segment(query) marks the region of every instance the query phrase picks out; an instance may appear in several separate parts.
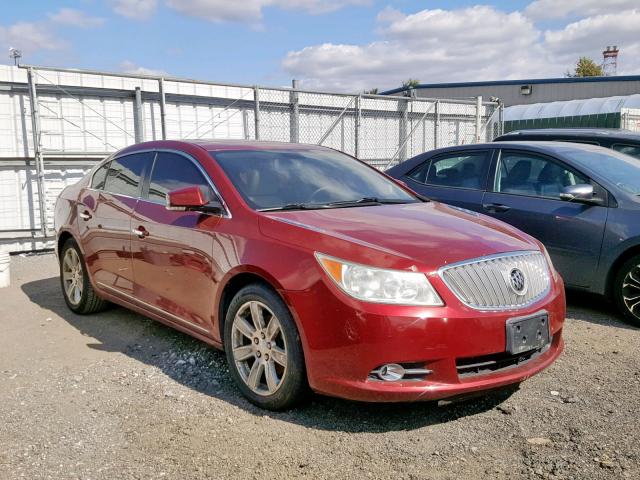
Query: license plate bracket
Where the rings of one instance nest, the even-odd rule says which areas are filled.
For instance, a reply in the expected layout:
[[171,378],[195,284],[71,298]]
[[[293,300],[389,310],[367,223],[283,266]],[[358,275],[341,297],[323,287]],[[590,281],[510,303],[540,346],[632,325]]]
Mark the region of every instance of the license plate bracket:
[[542,348],[550,343],[550,332],[549,321],[547,312],[540,312],[533,315],[509,319],[506,323],[506,351],[511,354],[515,355]]

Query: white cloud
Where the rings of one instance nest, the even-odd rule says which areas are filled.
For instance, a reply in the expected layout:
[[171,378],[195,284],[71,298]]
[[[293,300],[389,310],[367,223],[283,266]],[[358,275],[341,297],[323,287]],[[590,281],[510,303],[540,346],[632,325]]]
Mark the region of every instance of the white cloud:
[[0,26],[0,49],[5,55],[9,48],[16,48],[27,54],[42,50],[47,50],[52,51],[61,49],[66,46],[64,42],[56,37],[47,27],[45,24],[26,22],[18,22],[8,26]]
[[570,16],[582,18],[609,13],[632,8],[638,6],[638,0],[535,0],[529,4],[525,10],[525,14],[535,20],[559,18],[564,18]]
[[56,13],[48,15],[51,21],[60,25],[71,26],[81,28],[90,28],[99,26],[106,22],[104,18],[90,16],[79,10],[70,8],[62,8]]
[[[540,34],[529,20],[519,13],[505,13],[488,6],[478,6],[459,10],[426,10],[410,15],[388,10],[378,18],[382,21],[379,32],[383,39],[364,45],[339,45],[327,43],[288,53],[283,62],[284,69],[296,78],[300,78],[307,88],[326,88],[346,90],[395,87],[408,78],[418,78],[424,82],[451,80],[472,80],[484,78],[510,78],[519,71],[531,75],[540,71],[544,64],[537,59],[541,54],[538,48],[531,52],[526,51],[538,41]],[[525,62],[522,57],[523,50],[527,57]]]
[[169,75],[165,71],[158,69],[154,69],[143,67],[129,60],[124,60],[120,65],[120,69],[125,73],[139,75],[160,76],[164,76]]
[[328,43],[310,46],[301,50],[289,52],[282,62],[284,70],[301,81],[305,88],[357,91],[373,88],[392,88],[409,78],[417,78],[424,83],[504,79],[559,77],[572,67],[580,56],[587,55],[599,63],[603,46],[617,44],[621,50],[619,73],[640,73],[640,58],[633,53],[640,51],[640,36],[636,33],[640,19],[640,10],[629,10],[612,14],[598,15],[569,24],[562,28],[543,32],[536,27],[532,20],[520,12],[507,13],[488,6],[476,6],[457,10],[428,9],[410,15],[388,8],[378,14],[380,39],[370,43],[349,45]]
[[157,5],[157,0],[112,0],[113,8],[116,13],[122,16],[133,19],[147,19],[155,12]]
[[320,14],[334,11],[349,5],[364,5],[369,4],[371,0],[242,0],[238,1],[220,0],[165,0],[168,6],[183,14],[216,22],[222,22],[227,21],[254,24],[259,23],[262,18],[263,9],[269,7],[277,7],[290,10],[301,10],[313,14]]

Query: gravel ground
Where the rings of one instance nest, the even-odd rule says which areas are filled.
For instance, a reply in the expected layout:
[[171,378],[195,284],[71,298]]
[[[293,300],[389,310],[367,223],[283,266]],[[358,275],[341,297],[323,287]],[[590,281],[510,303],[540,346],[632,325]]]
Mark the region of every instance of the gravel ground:
[[0,479],[26,478],[30,479],[255,478],[358,478],[395,479],[640,478],[640,411],[640,331],[622,323],[600,299],[573,294],[569,299],[569,312],[565,330],[566,352],[552,367],[513,390],[466,402],[443,405],[428,403],[394,405],[363,404],[316,396],[307,405],[290,412],[274,414],[259,410],[240,397],[226,370],[223,354],[165,326],[118,307],[90,317],[75,316],[66,307],[60,293],[54,255],[12,257],[12,287],[0,290]]

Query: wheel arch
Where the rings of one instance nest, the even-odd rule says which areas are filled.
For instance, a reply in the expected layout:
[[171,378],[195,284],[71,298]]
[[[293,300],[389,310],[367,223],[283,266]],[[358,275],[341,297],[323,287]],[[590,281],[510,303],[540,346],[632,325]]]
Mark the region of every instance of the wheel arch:
[[66,242],[70,239],[72,239],[78,243],[73,234],[67,230],[64,230],[59,233],[57,240],[56,247],[56,253],[58,257],[59,258],[61,254],[62,248]]
[[619,271],[622,266],[626,262],[631,258],[637,255],[640,255],[640,243],[631,246],[622,252],[615,260],[612,264],[610,268],[607,276],[606,287],[606,296],[611,299],[613,296],[614,286],[614,282],[617,275]]
[[[289,309],[296,323],[298,323],[297,318],[290,304],[282,293],[283,288],[277,280],[267,272],[257,267],[249,266],[243,266],[228,273],[220,286],[216,309],[218,321],[217,322],[217,329],[221,344],[224,349],[224,328],[226,317],[226,313],[233,298],[241,289],[250,284],[255,283],[261,284],[274,291],[285,303]],[[299,324],[298,329],[300,330]]]

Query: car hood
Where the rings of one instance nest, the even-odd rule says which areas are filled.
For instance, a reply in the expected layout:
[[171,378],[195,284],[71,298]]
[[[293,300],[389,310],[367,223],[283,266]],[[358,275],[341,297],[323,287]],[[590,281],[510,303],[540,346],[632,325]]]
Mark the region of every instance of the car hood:
[[[261,228],[266,235],[290,243],[301,244],[328,254],[354,261],[366,261],[380,266],[390,266],[392,262],[382,261],[383,265],[370,256],[371,249],[379,251],[383,256],[383,260],[389,256],[402,257],[432,268],[438,268],[448,264],[492,254],[525,250],[540,250],[538,243],[530,236],[504,223],[477,213],[435,202],[426,203],[294,211],[270,212],[262,217]],[[307,235],[297,235],[290,227],[318,233],[315,239]],[[363,246],[368,253],[363,254],[354,249],[354,245]]]

